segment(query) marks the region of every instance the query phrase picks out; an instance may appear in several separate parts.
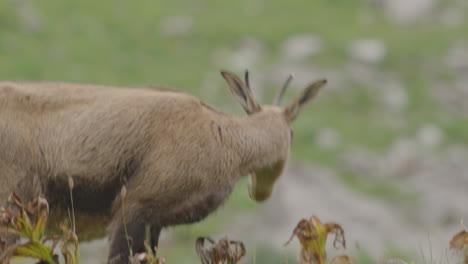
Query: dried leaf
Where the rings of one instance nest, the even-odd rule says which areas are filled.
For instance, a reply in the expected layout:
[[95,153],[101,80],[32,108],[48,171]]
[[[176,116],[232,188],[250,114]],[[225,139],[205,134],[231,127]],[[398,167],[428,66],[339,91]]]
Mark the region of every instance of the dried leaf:
[[344,230],[340,225],[333,222],[322,224],[318,217],[313,216],[308,220],[302,219],[295,228],[291,237],[286,243],[285,245],[289,244],[295,235],[301,243],[300,259],[301,263],[307,264],[311,263],[318,264],[326,264],[326,242],[329,234],[335,234],[335,238],[333,244],[336,249],[340,245],[345,248],[345,243]]
[[66,264],[74,264],[79,263],[79,244],[78,239],[76,235],[72,230],[67,227],[61,224],[60,228],[62,231],[63,235],[60,242],[61,246],[60,248]]
[[450,242],[450,248],[452,249],[463,250],[464,252],[464,263],[467,264],[468,264],[468,232],[464,230],[455,235]]
[[[226,238],[220,239],[217,244],[212,238],[208,237],[199,237],[196,241],[196,250],[203,264],[215,264],[222,263],[233,264],[238,262],[246,254],[246,250],[244,244],[240,241],[233,241]],[[205,239],[213,245],[209,248],[205,249]]]
[[335,238],[333,242],[333,247],[334,245],[335,249],[339,249],[339,244],[341,244],[341,245],[344,250],[346,247],[346,243],[344,235],[344,231],[342,227],[339,225],[335,223],[326,223],[325,226],[327,233],[331,233],[335,234]]
[[29,202],[27,206],[26,207],[28,213],[33,214],[34,214],[37,209],[38,203],[39,203],[38,199],[36,199],[34,200]]
[[28,214],[28,206],[24,205],[21,199],[17,194],[13,192],[9,197],[8,200],[12,207],[17,209],[8,209],[6,210],[2,208],[1,212],[1,216],[2,220],[0,223],[5,226],[9,227],[16,230],[18,232],[23,236],[27,238],[31,238],[32,225],[30,218]]
[[14,219],[15,217],[19,217],[20,216],[18,212],[4,209],[5,208],[1,208],[0,211],[0,225],[7,227],[13,227]]
[[15,193],[14,192],[9,196],[8,201],[9,203],[13,203],[14,204],[18,207],[20,208],[24,208],[26,206],[24,206],[22,201],[20,197]]
[[454,236],[450,242],[450,248],[455,249],[463,249],[464,246],[468,246],[468,232],[464,231],[461,231]]
[[19,234],[20,233],[16,230],[12,228],[7,226],[1,225],[0,228],[0,236],[3,238],[7,236],[18,236]]

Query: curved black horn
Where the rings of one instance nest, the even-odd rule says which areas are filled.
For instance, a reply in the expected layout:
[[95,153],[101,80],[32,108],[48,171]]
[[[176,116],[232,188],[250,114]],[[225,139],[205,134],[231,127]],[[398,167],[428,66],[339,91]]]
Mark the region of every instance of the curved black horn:
[[245,83],[247,87],[250,91],[251,93],[252,91],[250,85],[249,76],[249,72],[247,69],[245,72]]
[[274,103],[274,105],[279,106],[283,96],[286,90],[290,83],[294,78],[294,74],[292,73],[291,73],[280,90],[275,98]]

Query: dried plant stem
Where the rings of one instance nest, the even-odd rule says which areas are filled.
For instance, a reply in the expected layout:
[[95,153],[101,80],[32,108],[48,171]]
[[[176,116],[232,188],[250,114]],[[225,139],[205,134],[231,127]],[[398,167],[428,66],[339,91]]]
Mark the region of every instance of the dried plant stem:
[[[77,236],[76,235],[76,221],[74,211],[74,205],[73,194],[74,182],[71,176],[69,176],[69,188],[71,207],[71,222],[73,235]],[[75,243],[75,259],[76,263],[80,263],[80,259],[78,247],[78,243]]]
[[73,233],[76,233],[75,216],[74,211],[73,190],[72,192],[74,185],[73,180],[71,176],[69,176],[69,191],[70,195],[71,209],[71,219],[72,229]]
[[125,184],[122,188],[121,194],[122,202],[122,214],[123,224],[126,240],[130,255],[132,258],[133,254],[132,249],[130,243],[130,239],[128,233],[126,224],[125,211],[125,203],[126,189]]

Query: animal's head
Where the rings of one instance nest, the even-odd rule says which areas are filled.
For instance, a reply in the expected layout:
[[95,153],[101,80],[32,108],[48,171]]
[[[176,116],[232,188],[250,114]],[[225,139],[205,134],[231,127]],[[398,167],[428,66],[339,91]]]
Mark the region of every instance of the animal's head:
[[274,137],[271,149],[272,158],[266,159],[261,167],[250,173],[249,184],[249,196],[256,201],[263,201],[269,198],[272,192],[274,184],[282,173],[288,157],[290,149],[293,133],[291,126],[292,122],[296,119],[302,109],[311,99],[315,97],[321,87],[325,85],[327,81],[323,79],[313,82],[301,91],[301,92],[294,100],[284,107],[280,106],[281,99],[289,83],[292,79],[292,75],[289,77],[276,97],[273,105],[261,105],[256,102],[252,94],[247,71],[245,75],[245,82],[233,73],[222,71],[221,74],[227,82],[233,95],[247,113],[254,120],[263,121],[261,122],[267,129],[269,134],[265,137]]

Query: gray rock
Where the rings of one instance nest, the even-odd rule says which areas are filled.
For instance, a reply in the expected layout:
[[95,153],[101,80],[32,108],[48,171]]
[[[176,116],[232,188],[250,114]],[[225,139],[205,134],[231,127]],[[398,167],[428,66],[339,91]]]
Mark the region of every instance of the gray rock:
[[468,77],[463,77],[451,83],[440,83],[434,86],[431,90],[431,94],[437,103],[447,110],[452,111],[456,113],[460,113],[468,111]]
[[409,100],[407,92],[402,83],[396,80],[388,80],[381,84],[382,88],[378,91],[380,100],[389,112],[390,111],[396,113],[402,112],[407,109],[409,104]]
[[468,68],[468,44],[466,43],[460,42],[456,42],[450,49],[445,57],[445,63],[448,68],[452,70],[463,71],[467,70]]
[[341,167],[345,168],[348,171],[352,173],[361,177],[367,177],[377,170],[378,163],[380,162],[378,158],[372,153],[369,150],[358,147],[352,147],[343,152],[341,159]]
[[161,33],[167,36],[173,37],[177,37],[184,36],[190,33],[193,27],[193,21],[192,17],[186,16],[172,16],[174,17],[169,17],[165,18],[160,21],[160,29]]
[[380,73],[371,65],[360,63],[361,62],[352,61],[345,66],[344,73],[345,78],[352,82],[358,83],[368,87],[372,87],[379,88],[380,84],[376,86],[376,78]]
[[291,37],[284,42],[282,46],[283,56],[288,60],[300,61],[316,55],[320,53],[322,49],[322,41],[320,37],[315,35],[307,34],[303,34],[301,35],[296,35]]
[[273,67],[268,71],[268,75],[267,79],[270,80],[272,85],[279,87],[285,82],[288,76],[292,73],[294,74],[294,78],[289,88],[302,89],[312,82],[314,80],[325,77],[325,75],[309,65],[302,63],[282,63]]
[[410,0],[412,1],[404,0],[381,0],[387,16],[391,21],[395,23],[402,24],[411,23],[420,20],[430,14],[434,9],[437,3],[437,0]]
[[383,41],[378,39],[362,39],[360,40],[354,40],[350,45],[348,51],[351,57],[359,61],[367,63],[379,63],[385,58],[387,51],[386,47]]
[[394,178],[400,178],[407,177],[418,164],[417,164],[421,154],[415,141],[410,139],[402,138],[398,139],[392,144],[387,153],[379,158],[377,164],[379,165],[378,169],[381,170],[379,174],[389,179]]
[[453,27],[458,26],[463,24],[465,20],[465,10],[462,9],[457,7],[448,7],[450,8],[446,8],[440,15],[439,18],[440,22],[444,25]]
[[254,68],[258,65],[263,57],[264,52],[264,48],[262,43],[256,39],[251,37],[245,37],[241,39],[236,47],[232,49],[223,48],[215,51],[213,54],[213,63],[221,68],[227,68],[233,71],[243,71]]
[[42,26],[42,17],[38,10],[33,5],[30,1],[20,1],[22,2],[18,2],[18,7],[16,11],[19,21],[20,25],[22,29],[28,32],[37,32],[41,30]]
[[416,138],[423,147],[429,147],[431,148],[439,146],[442,144],[444,137],[442,130],[437,126],[433,124],[426,124],[418,130]]
[[329,128],[323,128],[318,131],[318,134],[315,141],[317,146],[321,149],[324,150],[333,150],[337,148],[339,146],[340,142],[340,137],[337,131],[333,129]]

